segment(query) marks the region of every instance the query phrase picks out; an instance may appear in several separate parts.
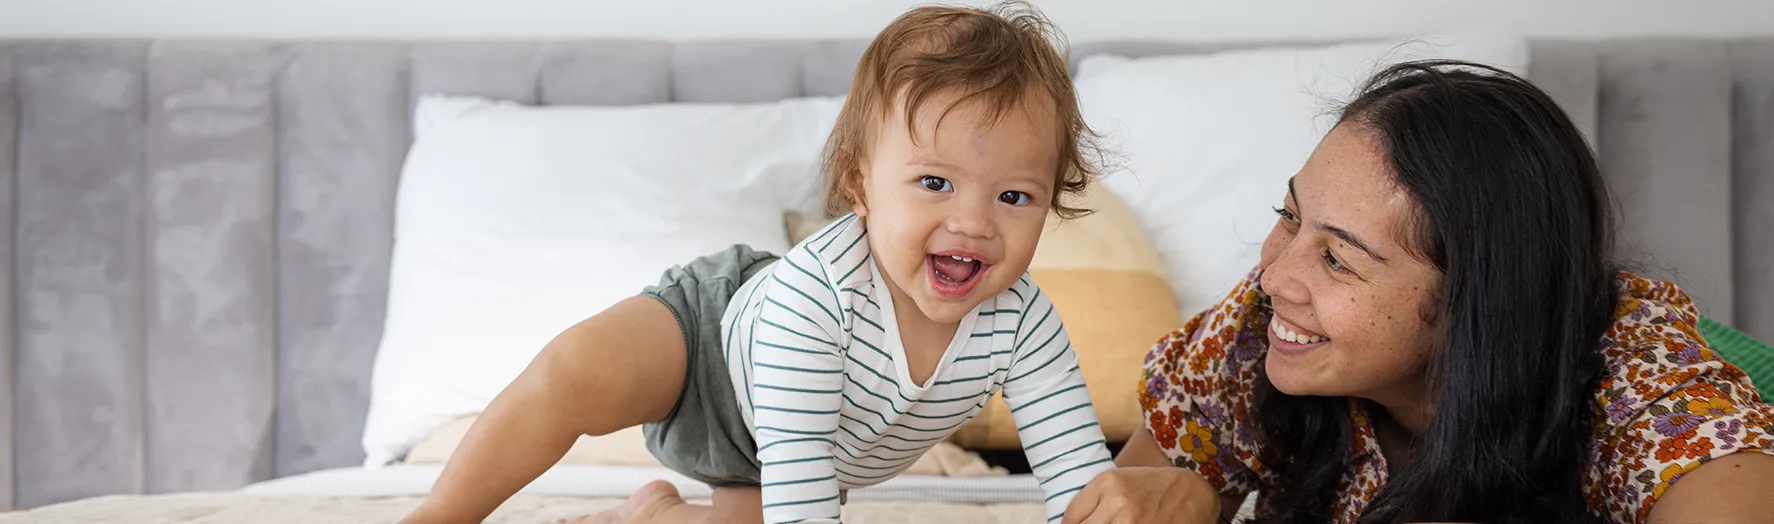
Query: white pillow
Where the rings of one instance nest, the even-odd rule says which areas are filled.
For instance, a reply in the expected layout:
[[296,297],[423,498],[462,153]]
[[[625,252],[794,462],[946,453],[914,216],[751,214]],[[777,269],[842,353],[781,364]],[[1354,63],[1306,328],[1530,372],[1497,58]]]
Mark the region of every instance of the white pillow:
[[842,100],[811,99],[759,104],[680,104],[616,107],[531,107],[471,98],[425,97],[415,111],[415,138],[401,175],[385,329],[373,370],[370,407],[363,438],[367,467],[391,463],[435,429],[456,418],[479,412],[559,331],[657,282],[664,270],[738,243],[777,253],[787,250],[783,211],[805,203],[822,146]]
[[1361,82],[1387,64],[1415,58],[1458,58],[1492,65],[1524,74],[1528,52],[1524,40],[1507,36],[1457,35],[1403,44],[1392,42],[1243,50],[1204,55],[1162,56],[1136,59],[1097,55],[1083,60],[1075,80],[1085,118],[1120,155],[1121,171],[1107,173],[1102,182],[1134,209],[1165,265],[1185,318],[1208,308],[1258,263],[1260,246],[1276,219],[1272,208],[1280,205],[1287,180],[1298,171],[1320,138],[1334,125],[1337,103],[1348,100]]

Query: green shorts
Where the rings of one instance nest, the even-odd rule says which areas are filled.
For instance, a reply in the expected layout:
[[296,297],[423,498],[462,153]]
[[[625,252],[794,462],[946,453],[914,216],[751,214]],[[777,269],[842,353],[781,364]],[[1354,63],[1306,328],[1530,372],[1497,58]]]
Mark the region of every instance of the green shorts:
[[780,257],[738,245],[666,271],[658,285],[647,287],[642,293],[658,300],[671,310],[681,328],[687,353],[684,385],[675,408],[663,420],[643,425],[648,448],[665,467],[713,487],[759,486],[761,476],[756,444],[744,420],[730,377],[723,345],[721,321],[732,295],[751,277],[767,268]]

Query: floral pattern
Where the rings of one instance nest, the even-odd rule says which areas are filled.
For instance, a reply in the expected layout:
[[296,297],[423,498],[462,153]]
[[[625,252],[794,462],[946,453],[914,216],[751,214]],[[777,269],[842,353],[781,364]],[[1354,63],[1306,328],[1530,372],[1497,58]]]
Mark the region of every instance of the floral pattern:
[[[1583,486],[1590,510],[1615,522],[1643,523],[1652,506],[1681,476],[1701,464],[1740,451],[1774,454],[1774,406],[1764,403],[1742,371],[1718,358],[1698,331],[1698,316],[1690,298],[1673,284],[1621,273],[1616,283],[1620,294],[1613,324],[1599,343],[1607,365],[1595,398],[1597,414]],[[1163,339],[1147,354],[1139,390],[1147,426],[1174,465],[1198,471],[1224,495],[1241,496],[1278,482],[1260,462],[1259,432],[1247,416],[1252,404],[1252,388],[1267,351],[1268,307],[1255,282],[1260,272],[1253,272],[1220,302]],[[1362,404],[1351,400],[1353,428],[1352,469],[1345,474],[1333,522],[1354,522],[1386,482],[1386,463]],[[1263,502],[1258,500],[1257,514],[1264,514]]]

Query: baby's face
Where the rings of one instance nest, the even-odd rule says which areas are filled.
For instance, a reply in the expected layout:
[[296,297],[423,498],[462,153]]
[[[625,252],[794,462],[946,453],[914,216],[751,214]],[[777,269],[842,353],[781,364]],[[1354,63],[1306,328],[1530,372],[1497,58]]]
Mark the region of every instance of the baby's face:
[[1052,105],[1043,94],[1031,93],[994,123],[986,124],[989,108],[986,102],[966,101],[943,115],[956,96],[937,94],[924,103],[914,120],[916,130],[908,130],[903,103],[896,103],[880,126],[868,160],[861,168],[862,195],[854,209],[867,220],[871,250],[899,304],[912,303],[929,319],[943,324],[956,322],[986,299],[1005,291],[1026,272],[1039,240],[1055,187],[1059,143]]

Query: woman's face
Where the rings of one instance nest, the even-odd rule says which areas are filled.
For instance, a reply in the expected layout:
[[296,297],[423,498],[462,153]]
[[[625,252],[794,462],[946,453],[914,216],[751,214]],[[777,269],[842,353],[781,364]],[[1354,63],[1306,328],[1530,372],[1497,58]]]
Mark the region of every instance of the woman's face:
[[1338,125],[1325,137],[1287,189],[1279,219],[1261,249],[1261,288],[1270,296],[1274,312],[1268,336],[1272,346],[1266,360],[1266,373],[1277,390],[1293,395],[1364,397],[1390,407],[1422,402],[1425,394],[1423,377],[1435,336],[1426,312],[1441,273],[1431,265],[1406,247],[1418,208],[1409,193],[1395,181],[1378,135],[1358,123]]

